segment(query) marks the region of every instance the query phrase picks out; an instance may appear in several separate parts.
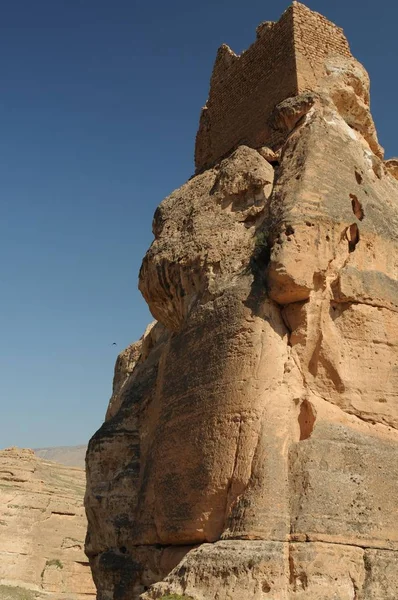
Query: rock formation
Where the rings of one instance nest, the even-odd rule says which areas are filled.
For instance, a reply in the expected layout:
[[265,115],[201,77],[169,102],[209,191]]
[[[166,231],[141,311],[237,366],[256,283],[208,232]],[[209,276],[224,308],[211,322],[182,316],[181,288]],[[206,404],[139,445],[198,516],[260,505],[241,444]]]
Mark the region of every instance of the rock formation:
[[32,450],[11,448],[0,452],[0,598],[6,600],[29,600],[46,598],[50,600],[79,600],[95,598],[95,590],[88,563],[84,553],[84,541],[86,525],[83,503],[85,474],[83,470],[67,467],[39,459]]
[[352,56],[342,30],[295,1],[278,22],[261,24],[255,43],[238,58],[226,45],[220,49],[213,72],[209,100],[202,114],[196,145],[197,175],[159,204],[153,223],[154,240],[141,267],[139,287],[157,322],[118,358],[112,397],[105,422],[89,443],[86,502],[89,525],[86,548],[98,590],[97,600],[175,599],[212,600],[396,600],[398,596],[398,367],[398,190],[397,161],[384,162],[369,108],[369,81],[365,70]]

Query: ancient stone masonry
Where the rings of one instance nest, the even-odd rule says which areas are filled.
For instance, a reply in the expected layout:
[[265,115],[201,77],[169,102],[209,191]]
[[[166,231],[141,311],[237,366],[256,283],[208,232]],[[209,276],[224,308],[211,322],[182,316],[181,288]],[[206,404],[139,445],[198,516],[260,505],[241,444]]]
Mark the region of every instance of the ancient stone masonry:
[[278,148],[285,137],[275,126],[272,117],[276,105],[287,98],[309,90],[315,90],[329,70],[327,59],[331,57],[352,58],[348,43],[342,30],[321,15],[311,11],[302,4],[295,2],[286,11],[278,22],[265,22],[257,28],[257,41],[239,57],[226,45],[220,46],[211,78],[209,98],[202,112],[196,143],[195,161],[198,172],[211,166],[241,144],[255,148],[265,145]]
[[384,161],[369,107],[369,80],[366,71],[351,55],[342,30],[297,2],[274,24],[264,22],[258,29],[258,40],[239,58],[225,46],[219,51],[213,73],[209,100],[202,116],[196,145],[197,174],[160,204],[153,219],[154,240],[143,261],[138,285],[156,320],[140,340],[121,353],[116,364],[113,393],[104,423],[90,441],[87,457],[86,509],[89,523],[86,548],[100,600],[398,600],[398,159]]

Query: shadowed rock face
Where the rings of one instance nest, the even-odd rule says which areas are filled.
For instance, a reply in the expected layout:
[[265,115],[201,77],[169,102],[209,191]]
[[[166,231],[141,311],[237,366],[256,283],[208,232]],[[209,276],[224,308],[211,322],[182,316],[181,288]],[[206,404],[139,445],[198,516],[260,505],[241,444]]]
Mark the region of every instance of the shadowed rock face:
[[281,102],[272,113],[272,126],[284,143],[278,149],[239,147],[161,202],[154,216],[154,241],[142,264],[139,286],[157,322],[119,358],[107,421],[91,440],[88,453],[86,507],[89,523],[86,547],[101,600],[156,599],[170,594],[185,595],[195,600],[274,599],[394,600],[398,597],[396,504],[398,497],[398,281],[398,185],[391,163],[384,165],[369,109],[368,78],[363,68],[350,57],[329,57],[314,89]]

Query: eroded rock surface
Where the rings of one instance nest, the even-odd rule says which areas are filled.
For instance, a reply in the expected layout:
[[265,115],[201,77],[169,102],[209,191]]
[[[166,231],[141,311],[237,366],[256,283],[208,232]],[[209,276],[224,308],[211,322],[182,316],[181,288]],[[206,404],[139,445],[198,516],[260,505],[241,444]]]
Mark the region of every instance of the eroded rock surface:
[[86,525],[83,503],[85,475],[82,469],[68,467],[38,458],[32,450],[12,448],[0,451],[0,598],[29,600],[47,598],[51,600],[81,600],[95,597],[95,590],[87,559],[84,553],[84,541]]
[[[172,594],[197,600],[227,600],[249,598],[269,600],[395,600],[398,596],[398,530],[396,523],[398,492],[398,182],[382,156],[370,111],[367,73],[345,50],[344,56],[327,57],[312,88],[280,102],[271,113],[272,128],[282,142],[279,147],[240,145],[163,201],[154,215],[154,241],[142,264],[139,286],[157,322],[118,360],[113,393],[106,421],[89,444],[86,504],[89,528],[86,547],[101,600],[160,599]],[[224,49],[217,59],[236,63],[236,57]],[[268,23],[258,35],[261,40],[274,25]]]

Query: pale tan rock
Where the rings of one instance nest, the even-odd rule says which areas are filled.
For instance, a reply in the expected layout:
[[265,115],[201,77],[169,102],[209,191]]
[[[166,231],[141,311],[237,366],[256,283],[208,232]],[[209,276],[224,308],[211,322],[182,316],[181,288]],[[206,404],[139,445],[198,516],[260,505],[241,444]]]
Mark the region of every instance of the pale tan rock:
[[194,178],[162,202],[156,211],[153,224],[155,239],[143,262],[140,274],[139,287],[154,317],[169,329],[178,330],[199,297],[204,303],[233,285],[233,278],[238,276],[247,265],[247,257],[251,254],[255,244],[255,227],[264,215],[265,204],[271,192],[274,173],[272,166],[254,150],[246,147],[240,147],[230,158],[223,161],[218,166]]
[[[217,588],[218,600],[233,600],[237,598],[249,598],[255,600],[266,598],[285,600],[287,598],[286,579],[289,567],[288,556],[288,544],[277,542],[251,541],[223,541],[213,544],[204,544],[188,553],[185,557],[163,582],[156,584],[149,592],[140,596],[144,600],[154,600],[169,595],[173,595],[191,598],[195,600],[206,600]],[[221,579],[224,582],[222,586],[218,585]]]
[[[251,145],[231,146],[223,138],[220,157],[212,146],[204,159],[212,164],[163,201],[154,215],[154,240],[142,264],[139,286],[158,324],[135,346],[119,359],[112,404],[105,423],[89,442],[86,502],[89,528],[86,547],[101,600],[159,599],[172,593],[197,600],[263,599],[268,600],[378,600],[397,598],[398,530],[396,520],[398,493],[398,183],[384,165],[369,107],[369,82],[365,70],[351,57],[342,32],[296,2],[281,20],[286,25],[293,17],[293,30],[313,33],[312,23],[317,22],[316,35],[334,36],[336,55],[321,46],[295,48],[297,76],[303,92],[276,100],[268,124],[281,147],[279,161],[269,160],[265,130],[260,144],[251,128],[259,114],[250,115]],[[213,79],[224,73],[227,80],[253,51],[239,58],[226,47],[219,51]],[[258,44],[280,31],[281,23],[260,29]],[[212,121],[202,117],[198,146],[206,139],[204,127]],[[314,70],[306,70],[314,50]],[[223,92],[223,79],[215,83]]]
[[276,152],[274,151],[270,148],[266,146],[263,146],[257,149],[257,150],[262,157],[272,164],[273,163],[278,163],[280,159],[280,152]]
[[[298,543],[255,541],[230,541],[203,545],[187,554],[162,582],[156,584],[140,597],[144,600],[158,600],[165,597],[199,600],[206,600],[210,597],[219,600],[253,599],[258,600],[313,600],[328,599],[349,600],[366,598],[394,600],[397,592],[396,559],[395,553],[379,550],[364,550],[355,546],[321,543]],[[322,567],[327,564],[327,571]]]
[[397,158],[393,158],[388,160],[384,163],[386,169],[388,173],[398,180],[398,160]]
[[326,91],[336,107],[339,113],[348,125],[361,134],[374,154],[382,160],[384,153],[378,142],[376,130],[369,106],[369,96],[370,82],[368,74],[362,65],[353,58],[338,56],[332,56],[325,61],[326,76],[320,81],[319,90]]
[[[85,476],[83,469],[66,467],[59,464],[39,459],[32,450],[12,448],[0,451],[0,597],[18,597],[18,593],[32,594],[32,598],[48,598],[54,600],[81,600],[95,597],[95,590],[87,560],[84,554],[84,543],[86,524],[83,503]],[[19,593],[18,588],[26,589]]]

